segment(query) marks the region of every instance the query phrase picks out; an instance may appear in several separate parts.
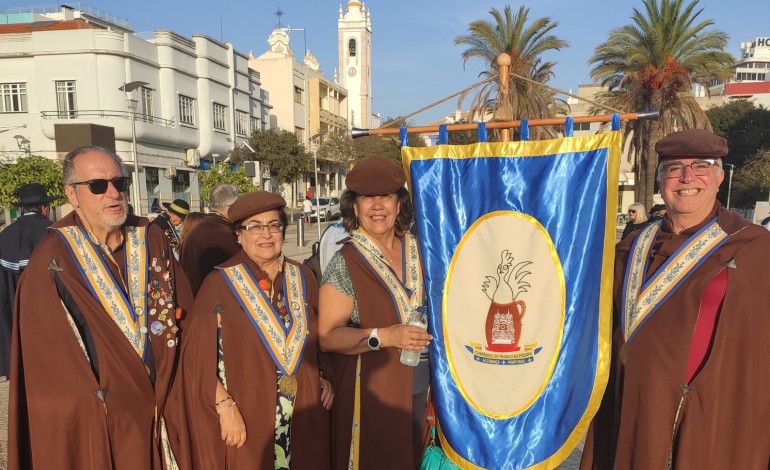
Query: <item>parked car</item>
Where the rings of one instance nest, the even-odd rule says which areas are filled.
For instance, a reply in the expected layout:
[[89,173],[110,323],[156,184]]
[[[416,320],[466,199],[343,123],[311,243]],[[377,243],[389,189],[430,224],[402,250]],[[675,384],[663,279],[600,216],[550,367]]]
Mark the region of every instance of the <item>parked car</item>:
[[328,198],[321,197],[312,199],[313,208],[311,214],[311,219],[317,219],[317,212],[320,204],[320,221],[329,221],[333,219],[341,217],[339,198],[334,197]]

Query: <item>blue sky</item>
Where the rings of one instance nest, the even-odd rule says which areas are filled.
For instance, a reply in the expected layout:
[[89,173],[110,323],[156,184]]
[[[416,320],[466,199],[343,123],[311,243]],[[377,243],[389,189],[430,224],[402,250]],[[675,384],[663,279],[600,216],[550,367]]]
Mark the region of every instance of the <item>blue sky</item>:
[[[488,19],[490,7],[502,9],[507,2],[470,0],[375,0],[365,2],[372,14],[373,32],[373,81],[374,111],[385,117],[407,114],[476,82],[483,65],[475,60],[463,67],[461,56],[464,47],[452,44],[455,37],[466,32],[469,22],[482,18]],[[188,37],[199,33],[233,43],[237,50],[257,56],[267,49],[267,37],[278,21],[273,14],[279,7],[284,13],[282,23],[293,28],[304,29],[308,47],[321,63],[321,68],[330,78],[337,65],[337,29],[338,6],[346,0],[219,0],[215,2],[200,2],[196,0],[89,0],[88,5],[129,20],[136,32],[145,33],[158,29],[169,29]],[[611,29],[629,23],[633,7],[641,7],[641,1],[575,0],[540,0],[528,3],[531,18],[548,17],[559,23],[554,34],[570,42],[570,47],[545,57],[557,61],[556,78],[549,84],[565,90],[576,90],[578,83],[590,83],[588,60],[597,44],[601,43]],[[716,20],[716,27],[730,36],[727,52],[737,56],[741,42],[770,34],[764,2],[753,0],[701,0],[699,5],[704,10],[700,18]],[[451,112],[457,106],[454,98],[442,106],[417,115],[413,120],[417,124],[434,121]],[[28,0],[0,0],[0,7],[39,5],[47,2]],[[292,48],[297,56],[303,56],[303,32],[293,32]],[[512,9],[517,10],[521,3],[511,3]]]

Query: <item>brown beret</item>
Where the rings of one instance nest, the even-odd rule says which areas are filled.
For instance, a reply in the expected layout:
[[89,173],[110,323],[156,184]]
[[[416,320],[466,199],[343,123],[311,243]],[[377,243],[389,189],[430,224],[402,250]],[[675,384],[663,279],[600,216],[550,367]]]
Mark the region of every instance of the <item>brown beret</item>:
[[708,131],[703,129],[691,129],[683,131],[672,133],[668,135],[656,143],[655,149],[661,159],[680,157],[697,157],[720,158],[725,156],[728,152],[727,140]]
[[360,162],[347,174],[345,182],[348,189],[358,194],[368,196],[395,193],[405,184],[406,178],[403,169],[394,163],[391,159],[384,157],[374,156]]
[[284,198],[277,194],[266,191],[256,191],[241,196],[228,208],[228,217],[231,222],[239,222],[253,215],[273,210],[281,210],[286,207],[286,202]]

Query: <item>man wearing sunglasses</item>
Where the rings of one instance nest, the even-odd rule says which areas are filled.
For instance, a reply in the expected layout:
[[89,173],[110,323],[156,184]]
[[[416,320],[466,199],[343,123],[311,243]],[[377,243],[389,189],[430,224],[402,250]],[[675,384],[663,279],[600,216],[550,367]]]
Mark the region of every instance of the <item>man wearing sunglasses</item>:
[[50,232],[36,248],[19,282],[12,345],[9,435],[9,469],[34,468],[119,469],[161,469],[174,462],[175,451],[183,468],[184,457],[180,448],[173,448],[183,427],[180,402],[168,399],[178,351],[179,318],[191,305],[193,295],[161,229],[144,218],[127,215],[128,178],[123,174],[120,159],[112,150],[93,146],[77,148],[66,156],[63,163],[65,194],[74,211],[52,225]]
[[615,332],[609,385],[586,442],[582,469],[688,469],[767,468],[770,461],[770,440],[768,436],[770,409],[765,398],[770,384],[770,342],[767,337],[770,326],[770,276],[766,276],[770,258],[770,233],[725,209],[715,197],[724,177],[721,160],[729,153],[726,140],[706,130],[688,130],[667,135],[655,145],[660,160],[656,178],[667,210],[664,218],[630,235],[617,245],[615,275]]

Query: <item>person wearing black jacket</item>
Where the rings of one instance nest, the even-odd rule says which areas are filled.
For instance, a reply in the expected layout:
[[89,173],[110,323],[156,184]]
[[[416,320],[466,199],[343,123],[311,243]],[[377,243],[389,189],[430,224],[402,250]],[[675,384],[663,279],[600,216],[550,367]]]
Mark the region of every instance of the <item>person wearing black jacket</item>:
[[47,228],[53,222],[48,218],[50,211],[50,203],[57,198],[48,196],[45,188],[40,183],[29,183],[19,187],[17,191],[20,216],[16,221],[0,232],[0,377],[9,377],[10,348],[13,311],[13,304],[17,285],[22,272],[26,266],[33,249],[48,232]]
[[644,227],[649,224],[645,207],[640,203],[636,202],[629,206],[628,213],[630,220],[626,225],[621,238],[622,239],[629,235],[631,233]]

